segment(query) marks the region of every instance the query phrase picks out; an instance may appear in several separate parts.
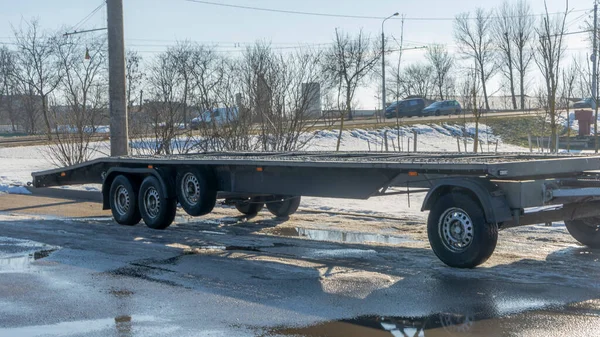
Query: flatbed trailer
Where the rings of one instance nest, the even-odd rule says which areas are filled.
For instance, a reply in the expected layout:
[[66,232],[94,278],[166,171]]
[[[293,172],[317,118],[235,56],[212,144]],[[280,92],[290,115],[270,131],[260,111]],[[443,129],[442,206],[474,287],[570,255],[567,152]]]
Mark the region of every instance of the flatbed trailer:
[[218,198],[247,215],[256,215],[265,205],[274,216],[287,217],[297,210],[302,196],[366,199],[370,197],[427,192],[421,210],[430,210],[427,222],[428,236],[433,251],[443,262],[452,267],[472,268],[486,261],[495,249],[499,230],[516,226],[564,221],[570,234],[582,244],[600,249],[600,156],[508,153],[501,154],[329,152],[251,153],[214,152],[208,153],[180,155],[106,157],[67,167],[33,173],[33,186],[38,187],[95,183],[102,184],[103,208],[110,209],[116,222],[125,225],[135,225],[143,219],[147,226],[156,229],[165,229],[173,222],[178,202],[190,216],[210,214]]

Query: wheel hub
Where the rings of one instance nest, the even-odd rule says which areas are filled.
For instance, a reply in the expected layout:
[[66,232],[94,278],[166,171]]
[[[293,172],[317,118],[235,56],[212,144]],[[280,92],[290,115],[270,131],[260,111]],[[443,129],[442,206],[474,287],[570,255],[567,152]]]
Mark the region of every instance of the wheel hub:
[[186,173],[183,178],[181,184],[181,188],[183,197],[185,202],[189,204],[196,204],[200,198],[200,186],[199,182],[197,178],[194,174],[190,173]]
[[150,187],[146,192],[144,196],[144,202],[147,213],[151,218],[156,218],[160,210],[160,197],[158,192],[155,187]]
[[440,217],[439,230],[439,234],[444,245],[450,250],[456,252],[462,252],[470,245],[473,240],[473,234],[474,234],[472,221],[469,216],[464,210],[457,208],[450,208]]
[[124,215],[129,211],[130,205],[130,198],[129,193],[125,187],[121,185],[117,189],[114,195],[114,203],[117,213]]

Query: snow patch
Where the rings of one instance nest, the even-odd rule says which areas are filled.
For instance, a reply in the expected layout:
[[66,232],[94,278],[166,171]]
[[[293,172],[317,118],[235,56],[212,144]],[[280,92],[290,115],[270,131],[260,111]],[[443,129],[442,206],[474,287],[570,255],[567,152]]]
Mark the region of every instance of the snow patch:
[[0,194],[6,194],[4,193],[15,194],[31,194],[31,193],[28,189],[23,186],[6,185],[0,183]]

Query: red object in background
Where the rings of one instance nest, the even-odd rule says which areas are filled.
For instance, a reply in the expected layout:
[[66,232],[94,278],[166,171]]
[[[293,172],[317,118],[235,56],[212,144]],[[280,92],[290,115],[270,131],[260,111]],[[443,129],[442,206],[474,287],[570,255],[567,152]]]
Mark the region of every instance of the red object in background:
[[576,111],[575,112],[575,119],[578,121],[579,125],[579,136],[589,136],[591,133],[591,126],[594,121],[594,115],[593,111],[589,110],[578,110]]

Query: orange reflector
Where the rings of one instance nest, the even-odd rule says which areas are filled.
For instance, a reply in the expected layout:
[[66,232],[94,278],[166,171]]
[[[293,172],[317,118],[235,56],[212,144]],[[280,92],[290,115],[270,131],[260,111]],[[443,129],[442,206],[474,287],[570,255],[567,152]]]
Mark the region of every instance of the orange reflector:
[[407,174],[412,177],[418,176],[418,173],[414,171],[411,171]]
[[147,165],[148,169],[153,169],[153,165],[148,165],[148,167]]
[[257,167],[256,170],[258,172],[263,172],[263,167]]
[[60,176],[63,177],[67,176],[66,175],[66,173],[65,172],[61,172]]

